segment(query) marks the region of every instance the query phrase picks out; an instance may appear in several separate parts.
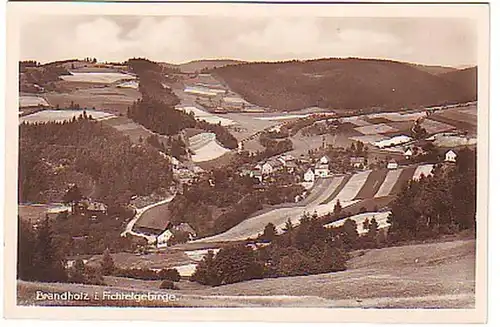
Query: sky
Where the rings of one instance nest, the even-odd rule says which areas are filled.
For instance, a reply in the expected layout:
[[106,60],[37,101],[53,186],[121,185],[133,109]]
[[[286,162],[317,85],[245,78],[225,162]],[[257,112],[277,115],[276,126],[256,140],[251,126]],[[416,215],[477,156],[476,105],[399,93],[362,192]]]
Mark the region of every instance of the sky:
[[249,61],[268,61],[341,57],[379,58],[433,65],[463,67],[477,65],[477,38],[475,21],[462,18],[385,18],[287,17],[175,16],[57,16],[39,16],[33,17],[21,26],[20,48],[21,60],[35,60],[43,62],[75,58],[94,57],[101,61],[123,61],[133,57],[145,57],[152,60],[177,64],[200,59],[235,59]]

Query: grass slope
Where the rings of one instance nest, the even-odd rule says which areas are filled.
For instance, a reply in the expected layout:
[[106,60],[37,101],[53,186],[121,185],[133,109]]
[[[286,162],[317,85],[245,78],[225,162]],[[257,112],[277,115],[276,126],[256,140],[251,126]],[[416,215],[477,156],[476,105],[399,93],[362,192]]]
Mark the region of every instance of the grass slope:
[[389,169],[379,169],[371,172],[363,186],[354,199],[360,199],[373,198],[384,181]]
[[[265,107],[281,110],[295,110],[315,106],[333,109],[357,109],[373,107],[381,107],[389,109],[398,109],[402,107],[415,107],[457,102],[471,101],[472,94],[464,94],[462,85],[454,78],[443,78],[421,70],[405,63],[383,60],[347,58],[348,59],[325,59],[305,61],[294,61],[274,63],[247,63],[216,68],[212,72],[227,83],[231,89],[241,95],[249,102]],[[468,81],[466,75],[459,80],[464,83]]]
[[389,194],[392,195],[396,195],[403,187],[410,180],[411,180],[417,168],[418,167],[408,167],[403,170],[403,171],[399,176],[398,180],[397,180]]
[[52,301],[35,301],[37,290],[57,292],[70,291],[101,295],[103,291],[146,293],[157,287],[155,283],[119,279],[105,280],[111,285],[105,286],[97,286],[73,284],[28,282],[17,281],[17,300],[19,305],[46,305],[131,306],[159,306],[260,307],[352,307],[375,308],[473,308],[475,301],[475,240],[468,239],[426,244],[410,245],[389,248],[368,250],[354,254],[353,258],[348,261],[348,271],[315,275],[254,280],[216,287],[206,287],[182,281],[178,284],[181,289],[176,291],[167,290],[163,292],[176,295],[179,300],[167,302],[157,301],[125,302],[93,300],[87,302],[67,301],[56,303]]
[[345,186],[352,176],[344,176],[343,180],[342,181],[332,193],[322,202],[319,204],[327,204],[337,197],[337,196],[340,192]]

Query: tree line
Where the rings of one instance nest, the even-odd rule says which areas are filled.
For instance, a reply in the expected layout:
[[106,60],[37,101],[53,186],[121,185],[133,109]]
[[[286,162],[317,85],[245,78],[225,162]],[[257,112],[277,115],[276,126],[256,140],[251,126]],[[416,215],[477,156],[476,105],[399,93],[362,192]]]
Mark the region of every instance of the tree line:
[[465,148],[457,152],[457,164],[439,164],[435,166],[432,176],[421,177],[419,181],[410,181],[398,194],[395,200],[390,204],[391,214],[389,218],[390,226],[388,235],[390,242],[427,239],[468,229],[474,229],[476,222],[476,185],[477,181],[476,170],[476,150]]

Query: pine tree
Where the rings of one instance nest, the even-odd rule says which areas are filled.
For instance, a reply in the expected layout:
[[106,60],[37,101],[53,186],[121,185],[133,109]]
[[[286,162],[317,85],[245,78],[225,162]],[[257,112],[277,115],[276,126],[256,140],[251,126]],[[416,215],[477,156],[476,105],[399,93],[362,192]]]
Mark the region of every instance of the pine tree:
[[370,225],[370,221],[369,220],[367,216],[363,222],[363,230],[369,230]]
[[375,238],[376,235],[378,230],[378,223],[375,218],[374,216],[370,221],[369,226],[369,230],[368,235],[373,238]]
[[103,254],[103,256],[101,262],[101,266],[102,274],[105,275],[112,275],[116,269],[113,258],[112,257],[108,248],[107,247]]
[[32,280],[36,279],[36,270],[33,266],[33,263],[35,255],[35,234],[30,224],[22,220],[18,216],[18,236],[17,259],[17,278],[24,280]]
[[277,234],[276,228],[274,224],[270,223],[268,223],[265,227],[262,237],[262,240],[266,242],[270,242],[274,240]]
[[38,227],[36,241],[34,263],[34,269],[36,270],[37,280],[46,282],[65,281],[67,277],[60,254],[58,251],[54,241],[52,232],[48,216],[42,222]]
[[342,207],[339,199],[337,199],[337,201],[334,207],[334,214],[335,218],[338,218],[339,217],[342,210]]

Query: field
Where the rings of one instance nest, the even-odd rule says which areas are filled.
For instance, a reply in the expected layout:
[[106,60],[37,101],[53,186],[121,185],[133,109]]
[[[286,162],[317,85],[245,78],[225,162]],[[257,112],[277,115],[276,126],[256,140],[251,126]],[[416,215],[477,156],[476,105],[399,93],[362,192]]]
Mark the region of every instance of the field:
[[410,245],[379,249],[367,250],[355,254],[348,262],[348,271],[315,275],[254,280],[234,284],[215,287],[209,287],[186,281],[177,282],[180,290],[174,291],[163,291],[158,289],[159,282],[143,281],[112,277],[106,277],[107,286],[53,283],[40,283],[17,281],[18,305],[81,305],[82,303],[68,301],[64,302],[35,301],[36,290],[56,292],[66,291],[96,293],[101,295],[103,291],[147,293],[153,290],[162,294],[175,294],[179,299],[173,302],[149,301],[138,303],[131,301],[90,301],[87,305],[114,306],[166,306],[271,307],[301,307],[376,308],[473,308],[475,301],[475,240],[465,239],[437,243]]
[[140,138],[144,140],[149,136],[155,134],[144,127],[128,118],[119,116],[121,117],[115,117],[108,119],[104,121],[106,124],[111,126],[122,133],[130,138],[132,142],[138,143]]
[[[83,110],[44,110],[25,116],[19,118],[20,122],[36,123],[40,123],[54,121],[60,122],[70,120],[74,117],[78,117],[79,115],[83,114]],[[86,110],[87,115],[91,116],[97,120],[105,120],[114,117],[113,115],[104,112],[91,110]]]
[[455,135],[448,135],[438,134],[433,137],[434,141],[433,143],[437,146],[440,147],[445,147],[445,148],[465,146],[470,145],[474,145],[477,143],[477,139],[474,137],[467,137]]
[[186,106],[182,107],[179,107],[175,109],[181,110],[187,113],[191,113],[192,112],[197,119],[206,121],[207,122],[213,124],[219,124],[219,123],[223,126],[229,126],[234,124],[235,122],[230,119],[211,114],[205,111],[192,106]]
[[219,144],[216,139],[215,134],[211,133],[200,133],[189,138],[189,147],[194,153],[191,158],[193,162],[197,163],[202,162],[211,161],[216,159],[224,155],[230,151]]
[[25,95],[20,95],[19,98],[19,108],[30,107],[44,106],[48,107],[50,105],[49,104],[45,98],[39,96]]
[[476,114],[474,114],[475,105],[465,109],[461,107],[449,109],[442,110],[432,114],[429,118],[435,121],[455,126],[456,128],[467,131],[472,134],[477,133],[477,108],[476,110]]
[[[54,106],[58,105],[61,108],[66,108],[70,106],[71,102],[80,105],[81,108],[95,108],[119,115],[119,114],[126,115],[127,109],[135,101],[141,97],[140,93],[136,89],[113,86],[102,86],[98,87],[94,85],[89,87],[85,86],[80,86],[81,83],[72,83],[78,85],[72,89],[65,90],[64,92],[51,92],[44,94],[50,103]],[[68,82],[63,82],[62,85],[68,85]]]
[[393,112],[382,113],[370,114],[366,116],[369,118],[382,118],[395,122],[410,121],[414,121],[418,119],[419,118],[426,117],[426,113],[422,111],[422,112],[407,113]]
[[432,164],[428,164],[424,165],[421,165],[417,167],[412,178],[414,179],[412,180],[417,180],[421,178],[422,175],[426,176],[431,175],[432,170],[434,165]]
[[426,131],[429,134],[434,134],[449,131],[455,129],[455,126],[436,121],[429,119],[424,119],[421,125]]
[[384,212],[371,212],[359,214],[327,224],[326,223],[325,227],[339,227],[343,225],[348,218],[355,221],[357,225],[357,230],[360,235],[364,234],[368,231],[363,228],[363,223],[367,217],[370,221],[373,218],[375,218],[378,224],[378,229],[383,229],[389,227],[387,220],[390,213],[388,210]]
[[355,198],[360,199],[373,198],[378,191],[385,180],[389,169],[378,169],[380,170],[375,170],[370,173],[363,186],[359,191]]
[[338,194],[329,202],[323,204],[334,206],[338,199],[343,207],[347,203],[354,200],[364,185],[372,171],[365,171],[363,172],[354,174],[344,186]]
[[382,134],[391,132],[395,132],[398,130],[381,122],[380,124],[373,124],[359,127],[355,128],[356,130],[365,135],[380,134]]
[[60,77],[65,81],[76,82],[101,83],[113,83],[122,80],[128,80],[136,78],[132,75],[114,72],[71,72],[71,75],[64,75]]
[[196,153],[192,155],[192,161],[196,163],[201,162],[210,161],[218,158],[231,151],[223,147],[216,141],[212,140],[203,146],[193,151]]
[[47,213],[55,213],[72,209],[66,205],[58,203],[54,203],[50,204],[18,204],[18,213],[20,218],[25,221],[34,222],[38,220],[43,220]]
[[380,148],[389,147],[397,145],[404,144],[412,140],[412,138],[406,135],[397,135],[399,136],[394,136],[388,139],[381,140],[376,142],[374,142],[374,145]]
[[310,204],[314,205],[321,204],[325,204],[329,203],[334,199],[335,199],[342,189],[343,189],[350,179],[350,176],[345,176],[341,177],[335,177],[331,187],[330,187],[317,199],[318,200],[310,203]]
[[403,169],[399,168],[401,169],[392,170],[388,171],[382,184],[375,195],[374,196],[375,198],[379,197],[388,196],[391,192],[391,191],[398,180],[400,176],[403,171]]
[[390,190],[390,195],[396,195],[403,187],[408,181],[412,179],[417,168],[418,167],[407,167],[409,168],[404,168],[400,175],[399,174],[399,179],[395,182],[393,187],[391,191]]
[[209,237],[196,240],[192,243],[205,243],[235,241],[253,238],[263,231],[266,224],[273,223],[279,232],[289,218],[294,224],[298,223],[303,214],[307,212],[311,214],[316,213],[321,216],[332,212],[338,199],[345,211],[353,213],[357,212],[362,208],[385,207],[391,200],[390,196],[396,194],[409,180],[422,173],[428,176],[432,168],[433,164],[426,164],[422,166],[401,168],[395,172],[384,169],[377,171],[365,171],[349,176],[321,179],[317,181],[306,199],[296,204],[290,204],[270,207],[256,213],[249,218],[225,232]]

